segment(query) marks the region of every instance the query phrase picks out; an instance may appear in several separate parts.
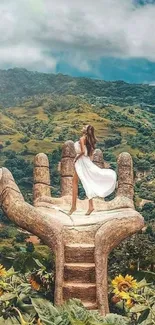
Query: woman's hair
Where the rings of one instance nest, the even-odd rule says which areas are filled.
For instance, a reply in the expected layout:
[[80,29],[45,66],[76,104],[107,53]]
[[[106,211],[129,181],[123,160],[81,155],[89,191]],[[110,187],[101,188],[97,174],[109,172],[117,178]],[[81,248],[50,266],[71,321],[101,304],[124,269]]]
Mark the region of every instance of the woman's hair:
[[88,155],[89,156],[91,156],[95,148],[95,143],[96,145],[97,140],[94,134],[94,127],[90,125],[88,125],[86,129],[86,144]]

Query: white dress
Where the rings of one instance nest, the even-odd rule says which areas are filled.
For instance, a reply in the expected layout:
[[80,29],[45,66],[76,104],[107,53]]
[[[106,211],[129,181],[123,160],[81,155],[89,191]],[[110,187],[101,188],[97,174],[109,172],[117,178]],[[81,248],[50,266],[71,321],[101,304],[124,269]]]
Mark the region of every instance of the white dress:
[[[115,190],[117,177],[116,173],[113,169],[100,168],[92,162],[90,158],[87,153],[87,149],[85,145],[85,152],[75,163],[75,169],[82,184],[88,198],[88,199],[92,199],[94,197],[101,197],[103,198],[109,195]],[[79,141],[76,141],[74,144],[75,150],[78,155],[81,151],[81,147]]]

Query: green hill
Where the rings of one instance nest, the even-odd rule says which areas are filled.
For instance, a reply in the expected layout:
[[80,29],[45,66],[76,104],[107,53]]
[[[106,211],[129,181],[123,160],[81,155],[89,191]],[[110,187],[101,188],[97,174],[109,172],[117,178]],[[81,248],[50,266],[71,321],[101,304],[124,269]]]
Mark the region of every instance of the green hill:
[[155,88],[154,86],[139,84],[129,84],[122,81],[108,82],[101,80],[86,78],[74,78],[66,75],[58,74],[51,74],[35,72],[19,68],[13,68],[15,69],[0,70],[0,103],[4,106],[13,106],[20,102],[24,98],[31,96],[46,94],[75,95],[81,95],[96,101],[96,96],[99,103],[113,103],[121,105],[130,104],[155,105]]
[[[75,78],[63,75],[45,74],[16,68],[7,70],[0,70],[0,166],[5,165],[12,171],[17,181],[28,194],[31,190],[32,184],[32,162],[35,154],[39,152],[44,152],[48,154],[55,177],[54,183],[56,196],[59,191],[58,173],[56,167],[57,163],[60,158],[62,143],[68,139],[76,140],[80,135],[80,131],[83,125],[89,123],[94,125],[98,141],[98,147],[102,149],[104,153],[104,158],[111,163],[111,168],[116,168],[116,161],[119,153],[123,151],[129,151],[133,157],[135,172],[137,176],[137,181],[135,186],[137,201],[138,202],[145,198],[155,202],[155,144],[154,140],[155,134],[155,87],[147,85],[134,85],[128,84],[122,81],[114,82],[107,82],[99,80],[94,80],[86,78]],[[24,161],[27,167],[23,170]]]

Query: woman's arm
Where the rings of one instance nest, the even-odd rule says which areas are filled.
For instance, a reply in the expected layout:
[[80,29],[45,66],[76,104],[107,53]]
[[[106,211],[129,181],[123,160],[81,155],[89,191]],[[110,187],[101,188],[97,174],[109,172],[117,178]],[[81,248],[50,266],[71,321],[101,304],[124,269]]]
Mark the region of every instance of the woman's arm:
[[80,140],[80,144],[81,150],[80,154],[77,155],[74,161],[75,163],[83,154],[84,156],[85,150],[85,141],[84,137],[81,137]]

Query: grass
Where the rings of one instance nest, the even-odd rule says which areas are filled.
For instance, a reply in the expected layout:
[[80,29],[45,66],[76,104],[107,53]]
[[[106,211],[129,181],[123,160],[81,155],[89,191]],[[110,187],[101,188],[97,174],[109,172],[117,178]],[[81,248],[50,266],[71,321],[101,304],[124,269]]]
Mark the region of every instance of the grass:
[[125,127],[118,127],[117,130],[121,132],[122,135],[136,135],[137,134],[137,130],[135,128],[129,127],[123,128]]
[[124,144],[122,145],[121,145],[117,148],[115,149],[114,147],[113,152],[116,157],[122,152],[128,152],[132,155],[130,156],[135,156],[139,154],[143,154],[139,149],[135,148],[134,149],[129,146],[130,145]]
[[3,128],[4,126],[11,127],[15,126],[15,122],[12,120],[14,119],[12,119],[1,112],[0,113],[0,120],[2,124]]

